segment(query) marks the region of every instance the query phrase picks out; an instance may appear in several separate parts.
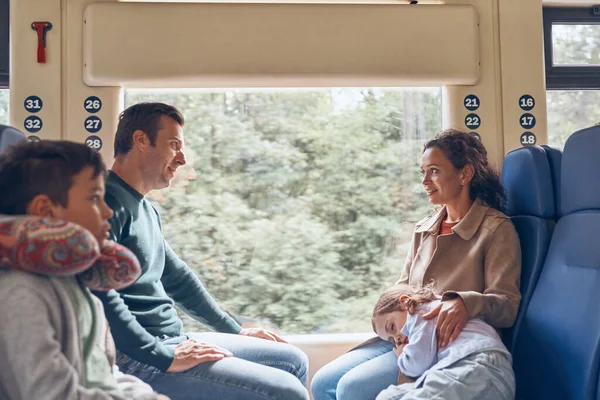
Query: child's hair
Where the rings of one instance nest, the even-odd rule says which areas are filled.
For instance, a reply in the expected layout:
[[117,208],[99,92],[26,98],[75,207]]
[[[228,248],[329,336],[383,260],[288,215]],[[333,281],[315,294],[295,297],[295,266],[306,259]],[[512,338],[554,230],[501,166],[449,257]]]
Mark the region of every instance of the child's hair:
[[106,173],[106,167],[99,153],[83,144],[67,141],[47,141],[43,140],[38,142],[22,142],[8,149],[0,155],[0,213],[13,215],[20,214],[26,214],[29,203],[39,194],[46,194],[51,201],[64,207],[68,206],[68,193],[73,183],[73,178],[88,166],[93,168],[93,178]]
[[[375,306],[373,313],[372,320],[373,329],[375,330],[375,318],[380,315],[398,311],[406,311],[410,314],[414,314],[420,305],[435,300],[436,296],[433,290],[434,282],[422,287],[417,287],[406,284],[396,284],[383,291]],[[400,297],[404,295],[408,296],[407,302],[400,302]]]

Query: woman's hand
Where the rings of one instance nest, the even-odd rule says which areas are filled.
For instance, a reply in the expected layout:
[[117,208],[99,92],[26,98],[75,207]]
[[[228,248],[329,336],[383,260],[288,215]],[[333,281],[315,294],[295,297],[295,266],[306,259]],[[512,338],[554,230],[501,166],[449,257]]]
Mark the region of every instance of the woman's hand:
[[443,348],[450,342],[454,341],[462,330],[469,318],[468,312],[464,300],[460,297],[455,298],[455,299],[444,301],[436,308],[430,312],[423,315],[424,319],[428,320],[438,316],[437,325],[436,325],[438,340],[438,346]]

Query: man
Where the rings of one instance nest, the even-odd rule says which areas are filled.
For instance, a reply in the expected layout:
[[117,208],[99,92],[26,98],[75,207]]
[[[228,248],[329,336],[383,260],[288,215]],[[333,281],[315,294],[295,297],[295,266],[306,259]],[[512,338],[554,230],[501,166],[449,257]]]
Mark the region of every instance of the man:
[[[152,190],[168,187],[178,167],[187,163],[184,154],[183,117],[176,108],[162,103],[141,103],[128,108],[121,114],[115,138],[115,162],[107,177],[106,202],[116,212],[111,220],[112,239],[132,250],[140,260],[143,270],[142,275],[135,284],[119,292],[97,293],[103,302],[119,354],[117,362],[124,373],[137,376],[174,400],[187,399],[283,399],[287,400],[308,399],[308,393],[306,389],[308,362],[306,355],[273,333],[260,329],[242,329],[229,315],[222,311],[190,268],[178,258],[163,237],[159,213],[144,196]],[[183,324],[175,312],[174,301],[190,316],[211,326],[216,332],[182,334]]]

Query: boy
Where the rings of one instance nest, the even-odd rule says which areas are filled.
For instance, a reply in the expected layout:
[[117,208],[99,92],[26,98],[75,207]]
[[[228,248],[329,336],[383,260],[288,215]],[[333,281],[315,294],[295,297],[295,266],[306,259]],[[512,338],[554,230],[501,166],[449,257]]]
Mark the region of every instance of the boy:
[[[147,400],[166,399],[152,392],[151,388],[139,381],[113,372],[109,359],[112,342],[100,303],[76,277],[56,278],[12,270],[0,270],[0,319],[2,326],[0,333],[0,399],[12,400],[131,399]],[[102,248],[110,229],[109,218],[114,214],[104,201],[104,186],[105,166],[99,154],[82,144],[63,141],[23,142],[0,156],[0,214],[18,215],[25,214],[57,218],[78,224],[92,233]]]

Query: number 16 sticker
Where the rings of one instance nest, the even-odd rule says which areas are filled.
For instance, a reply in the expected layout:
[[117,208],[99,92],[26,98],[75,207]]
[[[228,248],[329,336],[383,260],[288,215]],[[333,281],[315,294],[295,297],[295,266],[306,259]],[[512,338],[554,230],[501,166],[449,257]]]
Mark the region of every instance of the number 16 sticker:
[[88,132],[92,133],[96,133],[100,131],[102,127],[102,123],[101,119],[95,116],[90,116],[92,117],[88,117],[85,121],[85,128]]

